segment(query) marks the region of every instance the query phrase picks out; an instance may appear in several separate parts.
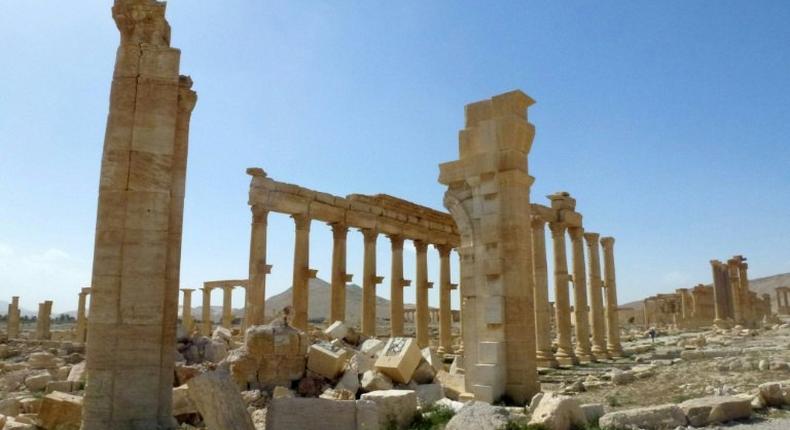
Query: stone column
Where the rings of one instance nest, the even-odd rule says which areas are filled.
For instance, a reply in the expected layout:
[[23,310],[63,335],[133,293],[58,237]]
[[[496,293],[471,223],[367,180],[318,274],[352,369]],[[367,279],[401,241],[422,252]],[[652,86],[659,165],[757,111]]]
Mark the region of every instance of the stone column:
[[739,270],[739,261],[734,258],[727,261],[727,275],[729,279],[730,295],[732,299],[733,309],[733,317],[735,324],[744,324],[743,311],[742,294],[740,289]]
[[11,339],[19,337],[20,329],[20,317],[19,300],[19,296],[13,296],[11,302],[8,307],[7,322],[7,334],[9,339]]
[[574,300],[574,310],[576,322],[575,328],[577,344],[575,352],[578,359],[583,362],[589,362],[595,359],[591,351],[589,317],[587,297],[587,283],[585,265],[583,236],[584,230],[578,227],[573,227],[568,229],[571,240],[572,250],[573,272]]
[[362,318],[361,330],[363,335],[372,337],[376,336],[376,287],[377,283],[376,264],[376,244],[378,233],[375,229],[362,229],[364,245],[363,279]]
[[295,223],[295,240],[293,274],[292,304],[293,312],[293,319],[291,324],[296,328],[302,330],[306,330],[308,326],[309,272],[309,240],[311,219],[305,215],[292,215]]
[[248,272],[248,284],[245,290],[245,305],[244,328],[265,324],[265,309],[266,275],[270,273],[271,266],[267,265],[267,239],[268,217],[269,211],[258,205],[251,206],[252,217]]
[[565,238],[566,224],[559,222],[550,222],[549,225],[552,235],[553,244],[554,264],[555,306],[555,321],[557,329],[557,339],[558,347],[555,356],[559,363],[565,365],[570,365],[577,364],[578,362],[571,344],[571,332],[569,286],[569,276],[567,270],[567,262],[565,242]]
[[180,289],[183,293],[182,316],[182,324],[186,333],[191,334],[194,328],[194,322],[192,312],[192,294],[195,289]]
[[331,285],[330,292],[330,322],[346,321],[346,288],[347,278],[346,269],[347,239],[348,227],[344,224],[334,222],[331,226],[333,234],[332,263]]
[[616,358],[624,356],[620,340],[620,334],[615,270],[615,266],[613,248],[615,240],[613,237],[603,237],[600,241],[603,248],[604,262],[604,274],[606,293],[606,309],[607,331],[607,350],[609,355]]
[[86,372],[90,375],[84,398],[81,430],[127,430],[143,428],[173,428],[172,402],[181,236],[189,121],[196,99],[190,78],[179,76],[180,51],[170,47],[170,28],[164,16],[165,3],[151,0],[114,0],[113,15],[121,34],[113,79],[100,178],[92,280],[92,293],[87,345]]
[[420,348],[424,348],[429,346],[429,324],[428,291],[427,258],[427,244],[422,241],[414,241],[416,253],[416,334],[417,343]]
[[211,287],[204,286],[201,290],[202,292],[202,313],[201,334],[204,336],[210,336],[212,328],[211,309]]
[[403,288],[407,285],[403,277],[403,245],[404,241],[403,237],[396,235],[389,235],[392,253],[390,282],[391,296],[390,304],[391,334],[392,337],[399,337],[404,335],[404,311]]
[[232,314],[232,296],[233,286],[226,286],[228,285],[222,287],[223,293],[223,306],[222,311],[221,326],[225,328],[230,329],[232,326],[233,315]]
[[80,292],[78,298],[78,303],[76,327],[76,333],[75,340],[78,342],[83,343],[86,341],[87,329],[86,306],[86,300],[87,296],[90,292],[90,288],[83,288]]
[[558,364],[554,356],[552,345],[550,308],[548,296],[548,280],[545,235],[545,221],[539,216],[532,214],[531,218],[534,279],[534,289],[533,294],[535,321],[536,355],[538,366],[556,368]]
[[711,260],[710,262],[712,269],[714,301],[714,325],[721,326],[725,323],[727,303],[726,304],[725,286],[722,280],[720,266],[723,264],[717,260]]
[[739,282],[739,289],[741,293],[742,309],[742,316],[745,322],[751,324],[756,323],[754,303],[752,303],[749,283],[747,271],[749,265],[745,262],[745,258],[739,256],[738,260]]
[[440,299],[438,315],[439,319],[439,342],[438,353],[448,353],[452,351],[452,344],[451,297],[451,288],[452,290],[451,280],[450,253],[452,249],[449,245],[438,245],[436,247],[440,256],[440,277],[439,281]]
[[51,337],[50,328],[50,324],[52,301],[46,301],[39,304],[37,319],[36,332],[36,339],[41,340],[49,340]]
[[596,359],[604,359],[608,358],[606,343],[606,328],[603,301],[599,246],[599,234],[589,232],[584,234],[584,238],[587,245],[589,276],[588,288],[590,303],[590,322],[592,330],[592,352]]

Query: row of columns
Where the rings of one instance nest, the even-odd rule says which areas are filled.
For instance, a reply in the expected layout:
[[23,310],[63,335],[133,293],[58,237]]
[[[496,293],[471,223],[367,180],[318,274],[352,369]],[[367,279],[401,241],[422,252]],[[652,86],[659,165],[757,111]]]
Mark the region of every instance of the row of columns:
[[[442,322],[441,313],[441,309],[429,309],[429,324],[439,324]],[[403,322],[416,323],[416,309],[406,309],[403,313]],[[450,318],[447,319],[450,323],[455,320],[451,312]]]
[[779,287],[775,289],[777,304],[777,314],[786,314],[790,313],[790,288],[786,287]]
[[[223,292],[222,312],[220,322],[221,327],[229,329],[232,327],[233,318],[232,307],[232,292],[234,288],[239,287],[249,289],[244,285],[232,285],[212,286],[204,284],[201,289],[202,295],[202,307],[200,333],[208,337],[212,331],[211,302],[211,292],[216,288],[221,288]],[[183,293],[182,312],[182,325],[187,333],[191,333],[194,329],[195,325],[191,310],[192,308],[192,293],[196,290],[192,289],[180,289]],[[245,314],[245,327],[247,317]]]
[[[78,296],[78,305],[74,337],[74,341],[84,343],[87,338],[87,318],[86,314],[87,304],[87,296],[91,293],[91,288],[82,288]],[[41,340],[47,340],[51,338],[51,321],[52,301],[47,301],[39,303],[36,324],[35,338]],[[21,321],[21,313],[19,305],[19,296],[13,296],[11,302],[8,307],[7,318],[7,337],[10,339],[19,338],[21,331],[20,327]]]
[[[563,222],[549,222],[553,246],[554,270],[555,316],[557,339],[557,350],[555,354],[552,349],[550,306],[548,298],[548,280],[545,235],[545,220],[535,214],[531,220],[533,244],[534,288],[533,297],[535,313],[536,345],[536,357],[540,366],[554,367],[558,364],[572,364],[610,357],[623,356],[620,341],[613,249],[614,239],[610,237],[600,238],[597,233],[585,233],[581,227],[569,227]],[[576,347],[572,347],[571,318],[569,287],[572,282],[574,290],[574,305]],[[569,275],[565,241],[566,232],[570,236],[573,274]],[[599,245],[604,249],[604,281],[601,277]],[[584,245],[586,241],[589,258],[585,269]]]
[[755,318],[747,271],[748,265],[742,256],[735,256],[724,263],[718,260],[710,260],[712,270],[715,311],[714,323],[718,325],[726,325],[730,322],[737,324],[751,324]]

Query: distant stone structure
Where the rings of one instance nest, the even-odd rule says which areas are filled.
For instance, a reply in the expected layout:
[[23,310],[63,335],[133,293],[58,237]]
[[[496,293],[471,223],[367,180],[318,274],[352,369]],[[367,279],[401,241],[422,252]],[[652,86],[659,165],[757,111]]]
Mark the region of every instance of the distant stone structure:
[[8,306],[7,319],[7,335],[9,339],[19,338],[20,333],[20,325],[21,315],[19,305],[19,296],[13,296],[11,301]]
[[87,317],[86,313],[87,303],[87,296],[91,293],[91,288],[82,288],[78,296],[78,304],[75,335],[75,341],[83,343],[87,340]]
[[51,339],[51,319],[52,301],[46,301],[39,304],[36,325],[36,339],[41,340],[47,340]]
[[[232,311],[232,292],[233,288],[240,287],[246,290],[248,287],[248,280],[221,280],[217,281],[212,281],[204,282],[204,286],[201,290],[202,294],[201,334],[205,336],[210,336],[212,329],[211,304],[211,291],[216,288],[222,289],[223,293],[223,303],[221,321],[221,326],[225,328],[231,328],[233,318]],[[191,301],[191,290],[183,290],[185,299],[188,293]],[[190,314],[189,320],[191,325],[192,319]],[[186,306],[184,310],[186,313]]]

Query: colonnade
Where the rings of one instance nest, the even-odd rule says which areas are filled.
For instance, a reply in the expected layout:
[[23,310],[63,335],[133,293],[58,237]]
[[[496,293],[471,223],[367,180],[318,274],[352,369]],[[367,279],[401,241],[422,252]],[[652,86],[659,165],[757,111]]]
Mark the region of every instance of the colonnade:
[[[82,343],[86,342],[87,338],[87,317],[86,313],[87,305],[87,297],[91,292],[91,288],[82,288],[78,296],[78,305],[76,319],[76,324],[74,334],[74,341]],[[53,301],[45,301],[38,304],[38,311],[36,319],[36,323],[35,338],[39,340],[48,340],[52,338],[51,327],[51,316]],[[20,326],[21,322],[21,313],[19,305],[19,296],[13,296],[8,308],[7,319],[7,337],[11,339],[20,337],[21,330]]]
[[777,314],[790,314],[790,288],[786,287],[779,287],[775,289],[777,305]]
[[9,339],[18,338],[20,333],[20,323],[21,317],[19,305],[19,296],[13,296],[11,301],[8,306],[7,319],[7,335]]
[[[232,309],[232,292],[234,288],[239,287],[247,290],[248,286],[248,280],[219,280],[220,281],[206,281],[201,289],[202,295],[202,307],[200,333],[205,336],[209,336],[212,331],[211,300],[211,291],[218,288],[223,290],[223,294],[222,311],[220,325],[225,328],[230,329],[232,325],[233,318]],[[194,323],[191,311],[191,296],[194,289],[180,289],[183,293],[182,316],[182,323],[187,333],[191,333],[194,328]]]
[[757,303],[759,299],[756,294],[750,291],[747,272],[748,266],[744,257],[740,255],[736,255],[724,263],[718,260],[710,260],[713,278],[714,310],[714,323],[718,326],[727,327],[734,324],[747,325],[754,325],[759,319],[757,311],[760,307]]

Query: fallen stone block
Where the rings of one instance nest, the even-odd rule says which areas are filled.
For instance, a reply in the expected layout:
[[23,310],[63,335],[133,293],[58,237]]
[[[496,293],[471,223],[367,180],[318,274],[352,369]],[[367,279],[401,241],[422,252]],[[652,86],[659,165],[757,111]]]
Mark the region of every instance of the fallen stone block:
[[[331,400],[319,398],[281,398],[272,400],[267,409],[266,416],[266,428],[278,430],[300,430],[316,428],[331,430],[355,429],[357,420],[356,413],[356,401]],[[229,429],[236,429],[233,427],[221,427]]]
[[769,406],[779,407],[790,404],[790,381],[780,381],[776,382],[772,382],[761,384],[759,387],[759,395],[765,402]]
[[331,324],[328,328],[324,330],[324,334],[333,339],[344,339],[347,335],[349,331],[348,327],[341,321],[336,321]]
[[418,405],[421,408],[429,407],[445,397],[443,387],[439,384],[425,384],[416,386],[415,391]]
[[441,371],[437,373],[435,380],[441,384],[447,397],[452,400],[459,400],[459,396],[466,391],[465,388],[465,376],[462,374],[451,374],[445,371]]
[[42,402],[42,398],[28,397],[20,400],[19,404],[20,406],[20,415],[25,414],[35,414],[39,412]]
[[424,361],[428,363],[435,371],[437,373],[442,370],[444,370],[444,364],[442,359],[439,354],[434,351],[429,347],[421,349],[421,354]]
[[494,406],[484,402],[474,401],[465,404],[458,413],[455,414],[447,424],[444,430],[467,430],[471,429],[480,430],[499,430],[505,427],[508,423],[510,416],[509,412],[505,408]]
[[58,367],[58,363],[57,359],[53,354],[46,352],[35,352],[30,354],[28,358],[28,366],[32,369],[54,369]]
[[0,399],[0,414],[12,417],[16,416],[20,413],[21,407],[20,403],[18,399],[11,397],[13,398]]
[[411,380],[418,384],[429,384],[433,382],[437,372],[428,362],[422,359],[413,374]]
[[313,344],[308,350],[307,369],[320,375],[328,379],[332,380],[336,379],[343,370],[348,359],[348,352],[344,349],[340,348],[336,348],[328,344]]
[[415,392],[410,390],[383,390],[362,394],[361,399],[371,401],[375,403],[377,407],[378,421],[381,429],[386,429],[394,428],[401,429],[407,429],[413,420],[417,411],[417,398]]
[[197,408],[208,428],[217,429],[255,430],[252,421],[236,385],[232,381],[227,373],[215,371],[205,373],[192,379],[187,383],[189,396]]
[[363,391],[368,392],[380,390],[389,390],[393,388],[392,380],[386,375],[376,370],[371,370],[364,373],[361,380],[360,387]]
[[343,374],[335,387],[336,390],[346,390],[356,394],[360,387],[360,379],[358,374],[355,368],[348,367]]
[[632,382],[636,380],[636,377],[634,373],[630,371],[624,371],[617,369],[613,369],[609,374],[611,381],[614,385],[624,385]]
[[198,413],[198,410],[192,401],[189,396],[189,388],[186,384],[178,387],[173,388],[172,399],[172,415],[175,416]]
[[587,424],[586,418],[577,400],[569,396],[560,395],[555,393],[545,393],[533,411],[529,424],[537,427],[542,426],[549,429],[556,430],[569,430],[573,428],[581,428]]
[[8,417],[3,429],[4,430],[36,430],[40,429],[36,425],[29,423],[17,421],[13,418]]
[[67,381],[84,383],[86,374],[85,369],[85,361],[77,364],[72,367],[67,378]]
[[387,375],[394,381],[401,383],[408,383],[418,366],[422,357],[415,338],[395,337],[389,339],[380,354],[375,364],[376,369]]
[[451,400],[447,398],[442,398],[434,404],[438,407],[443,407],[447,408],[451,410],[455,413],[457,413],[464,407],[464,403],[457,401]]
[[356,400],[356,430],[381,430],[378,421],[378,410],[375,402],[368,400]]
[[54,392],[44,396],[38,415],[38,422],[39,426],[47,430],[80,430],[83,401],[82,397],[60,392]]
[[45,370],[41,370],[26,377],[24,383],[28,390],[32,392],[43,391],[46,387],[49,382],[53,380],[52,376],[49,372]]
[[599,427],[613,430],[637,428],[647,430],[663,430],[674,429],[679,426],[685,426],[687,421],[684,412],[676,405],[670,404],[612,412],[606,414],[599,419]]
[[752,411],[751,400],[745,398],[733,396],[713,396],[688,400],[683,402],[679,405],[685,414],[690,425],[698,427],[716,423],[723,423],[734,420],[746,418],[750,417]]
[[589,404],[585,404],[579,405],[588,423],[594,423],[598,421],[605,413],[603,404],[597,403],[593,403]]
[[66,393],[71,393],[79,390],[81,384],[69,381],[51,381],[46,384],[45,393],[51,393],[56,391]]

